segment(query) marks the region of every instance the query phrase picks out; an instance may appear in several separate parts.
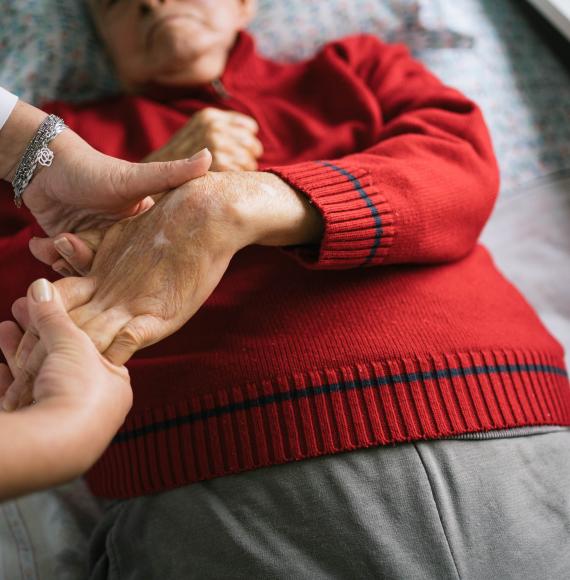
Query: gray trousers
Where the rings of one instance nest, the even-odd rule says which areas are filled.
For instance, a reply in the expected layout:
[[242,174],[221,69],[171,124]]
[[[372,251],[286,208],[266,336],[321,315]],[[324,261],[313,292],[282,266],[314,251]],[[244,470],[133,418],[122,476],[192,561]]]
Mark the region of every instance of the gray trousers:
[[460,439],[410,443],[348,452],[248,472],[196,484],[160,494],[112,503],[93,537],[90,556],[91,580],[270,579],[383,579],[568,580],[570,576],[570,429],[549,428],[496,432],[483,439]]

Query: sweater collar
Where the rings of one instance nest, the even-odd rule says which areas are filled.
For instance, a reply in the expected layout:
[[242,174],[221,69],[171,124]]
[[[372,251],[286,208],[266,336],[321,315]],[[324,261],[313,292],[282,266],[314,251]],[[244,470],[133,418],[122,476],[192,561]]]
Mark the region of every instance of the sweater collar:
[[168,102],[186,98],[202,98],[216,94],[220,94],[221,90],[231,91],[246,86],[256,85],[255,78],[258,73],[262,59],[258,56],[254,39],[250,34],[244,31],[240,31],[230,52],[225,69],[220,79],[209,84],[190,86],[170,86],[157,83],[147,83],[140,95],[161,102]]

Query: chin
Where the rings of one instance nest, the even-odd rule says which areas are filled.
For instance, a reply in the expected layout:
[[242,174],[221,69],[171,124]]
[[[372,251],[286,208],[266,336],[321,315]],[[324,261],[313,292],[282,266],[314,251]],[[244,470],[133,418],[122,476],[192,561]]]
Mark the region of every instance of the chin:
[[171,43],[167,46],[163,46],[159,58],[153,59],[156,64],[153,68],[152,80],[165,84],[206,84],[219,77],[223,71],[226,58],[216,57],[216,52],[207,50],[197,51],[195,45],[189,46],[189,42],[184,39],[183,41]]
[[156,36],[154,41],[147,50],[146,58],[156,62],[167,63],[171,61],[180,62],[190,62],[214,49],[215,45],[214,39],[211,39],[207,33],[193,33],[187,30],[174,28]]

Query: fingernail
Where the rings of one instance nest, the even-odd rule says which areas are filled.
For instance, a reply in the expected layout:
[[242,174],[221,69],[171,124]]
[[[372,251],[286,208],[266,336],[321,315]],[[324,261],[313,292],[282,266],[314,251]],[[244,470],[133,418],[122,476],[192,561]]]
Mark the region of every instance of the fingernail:
[[58,252],[65,257],[69,257],[73,256],[75,252],[72,244],[65,236],[54,241],[54,244]]
[[31,291],[33,299],[37,302],[50,302],[53,298],[53,290],[51,285],[48,280],[44,279],[39,279],[34,282],[31,287]]
[[205,157],[209,154],[209,150],[208,148],[204,148],[189,159],[188,161],[191,162],[198,160]]
[[65,266],[55,267],[55,266],[51,268],[59,274],[65,277],[73,276],[75,275],[73,271],[69,268]]

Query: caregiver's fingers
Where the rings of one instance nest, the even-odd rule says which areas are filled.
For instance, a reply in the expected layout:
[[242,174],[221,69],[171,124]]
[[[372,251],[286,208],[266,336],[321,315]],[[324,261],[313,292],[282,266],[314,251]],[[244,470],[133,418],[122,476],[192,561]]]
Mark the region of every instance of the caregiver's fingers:
[[[10,412],[20,408],[20,401],[30,400],[28,392],[33,390],[33,383],[35,375],[30,371],[27,365],[21,369],[19,368],[11,369],[14,380],[4,393],[2,404],[4,411]],[[41,347],[41,343],[37,343],[35,348]],[[32,355],[30,355],[27,362],[31,359]]]
[[[34,390],[33,381],[27,384],[27,388],[20,393],[20,397],[16,408],[19,409],[29,406],[34,402]],[[35,381],[35,376],[34,379]]]
[[[33,386],[36,378],[47,355],[46,345],[44,343],[37,341],[26,361],[25,366],[17,371],[14,381],[5,394],[3,404],[4,411],[12,411],[28,405],[33,401]],[[48,322],[41,322],[44,326],[48,324],[53,326],[56,321],[51,320],[51,315]],[[74,328],[71,322],[66,315],[70,328]],[[57,333],[57,340],[61,339],[61,333]],[[46,336],[43,340],[47,340]]]
[[52,265],[52,269],[62,277],[71,277],[75,276],[82,275],[81,273],[73,269],[71,265],[64,259],[60,259]]
[[52,238],[46,238],[32,237],[28,244],[30,252],[36,259],[49,266],[52,266],[56,261],[60,259],[60,255],[55,248]]
[[15,358],[17,368],[20,369],[24,368],[27,364],[28,358],[35,347],[38,341],[35,330],[32,330],[32,324],[27,328],[18,347]]
[[17,324],[12,321],[6,321],[1,323],[0,324],[0,348],[9,366],[10,371],[14,377],[15,376],[17,369],[15,358],[18,347],[23,335]]
[[2,399],[5,393],[13,381],[13,377],[9,368],[6,364],[0,362],[0,405],[2,405],[3,401]]
[[[32,344],[37,344],[37,339],[32,336],[32,342],[27,342],[16,323],[9,321],[0,324],[0,347],[8,363],[11,377],[10,384],[6,384],[6,378],[4,377],[1,390],[2,402],[2,408],[6,411],[12,411],[18,408],[23,404],[28,404],[32,401],[33,377],[28,374],[27,369],[22,369],[17,365],[20,361],[21,351],[20,345],[24,344],[26,349],[30,348]],[[26,361],[29,360],[29,352],[25,353]]]
[[85,276],[89,271],[95,255],[94,249],[98,246],[103,236],[103,231],[99,232],[96,242],[91,241],[91,234],[84,238],[80,235],[75,235],[70,233],[52,238],[32,238],[29,243],[29,247],[32,254],[38,260],[50,266],[57,272],[64,276],[72,275],[73,271]]
[[55,238],[53,244],[60,257],[72,267],[72,271],[77,272],[83,276],[89,273],[95,254],[94,250],[83,240],[79,237],[72,234]]
[[[69,312],[69,316],[77,326],[81,327],[99,313],[98,306],[91,301],[96,288],[96,283],[94,278],[75,278],[63,278],[54,283],[63,307]],[[20,326],[25,331],[29,330],[34,335],[38,334],[31,323],[28,305],[28,297],[17,299],[12,306],[12,313]]]
[[[59,294],[58,300],[61,300],[62,309],[69,311],[72,320],[80,327],[96,314],[95,305],[91,305],[89,310],[85,309],[81,310],[83,303],[88,301],[92,295],[91,286],[88,282],[84,288],[77,288],[78,283],[71,282],[67,284],[67,280],[83,282],[90,279],[70,278],[65,281],[61,280],[54,284]],[[20,332],[20,341],[14,357],[14,369],[22,369],[28,366],[28,358],[38,342],[38,331],[35,327],[29,312],[29,296],[19,299],[13,304],[12,311],[21,328],[25,331],[23,336]],[[76,306],[80,310],[73,310]]]
[[25,373],[20,372],[16,375],[15,379],[5,392],[2,403],[3,411],[10,412],[17,410],[20,406],[20,400],[28,400],[31,398],[25,393],[33,389],[33,378]]
[[[22,385],[17,408],[30,404],[32,399],[33,387],[36,378],[48,354],[48,348],[51,350],[56,349],[60,346],[62,338],[61,333],[68,329],[75,328],[69,319],[64,313],[58,316],[56,321],[51,315],[43,323],[45,335],[41,341],[37,342],[34,348],[27,359],[25,368],[21,369],[20,372],[16,378],[16,382]],[[64,329],[61,328],[59,317],[66,317],[69,326],[65,325]],[[50,327],[50,331],[45,331],[45,327]],[[62,337],[65,341],[69,337]]]
[[[70,311],[80,307],[89,302],[95,290],[95,281],[90,278],[78,278],[67,278],[60,280],[54,284],[59,294],[59,298],[65,310]],[[27,360],[34,347],[37,342],[37,333],[29,316],[25,311],[29,305],[29,296],[25,299],[20,299],[13,304],[13,313],[25,333],[18,347],[16,357],[16,364],[17,368],[21,369],[27,365]],[[86,320],[81,320],[76,321],[79,325]]]
[[65,351],[68,355],[70,350],[74,350],[84,335],[73,321],[66,309],[57,286],[44,279],[35,281],[29,288],[27,296],[31,325],[36,331],[40,341],[34,347],[26,363],[26,370],[30,375],[35,376],[39,370],[47,352]]
[[27,297],[21,297],[14,302],[11,309],[14,318],[20,327],[23,331],[27,330],[30,324],[30,319],[28,309],[27,301]]

